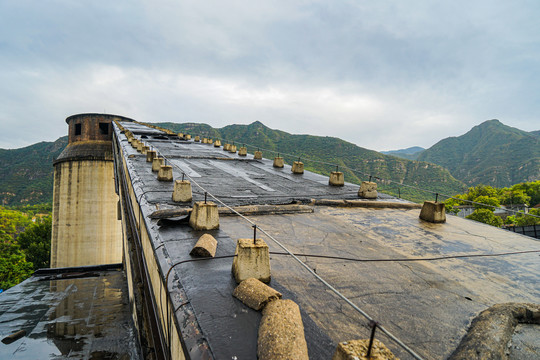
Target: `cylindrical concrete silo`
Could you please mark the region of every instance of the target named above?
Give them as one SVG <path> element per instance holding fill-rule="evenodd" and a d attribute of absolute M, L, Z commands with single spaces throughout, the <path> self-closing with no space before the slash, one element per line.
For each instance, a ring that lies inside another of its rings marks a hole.
<path fill-rule="evenodd" d="M 101 114 L 81 114 L 68 117 L 66 121 L 69 127 L 69 144 L 54 162 L 54 181 L 51 253 L 51 268 L 122 263 L 122 234 L 121 223 L 117 216 L 117 207 L 118 197 L 115 191 L 112 144 L 112 120 L 132 121 L 120 116 Z"/>

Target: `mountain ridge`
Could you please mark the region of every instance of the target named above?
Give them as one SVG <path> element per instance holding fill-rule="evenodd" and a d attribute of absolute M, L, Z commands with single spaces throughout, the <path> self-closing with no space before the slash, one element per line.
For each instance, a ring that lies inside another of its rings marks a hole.
<path fill-rule="evenodd" d="M 460 136 L 450 137 L 441 140 L 437 143 L 419 154 L 418 160 L 434 163 L 447 168 L 454 177 L 469 185 L 481 184 L 503 187 L 522 182 L 537 180 L 540 176 L 540 136 L 535 132 L 528 132 L 505 125 L 497 119 L 492 119 L 484 122 L 471 128 L 468 132 Z"/>
<path fill-rule="evenodd" d="M 426 149 L 419 146 L 414 146 L 409 148 L 394 150 L 384 151 L 380 151 L 382 154 L 395 156 L 411 160 L 416 160 L 421 152 L 425 150 Z"/>

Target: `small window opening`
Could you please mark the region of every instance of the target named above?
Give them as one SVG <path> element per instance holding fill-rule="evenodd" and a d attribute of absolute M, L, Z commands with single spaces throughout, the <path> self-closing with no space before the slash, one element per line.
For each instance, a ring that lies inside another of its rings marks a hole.
<path fill-rule="evenodd" d="M 81 124 L 79 123 L 77 124 L 75 124 L 75 136 L 77 136 L 81 135 L 82 131 L 81 130 Z"/>
<path fill-rule="evenodd" d="M 104 135 L 108 135 L 109 129 L 109 123 L 99 123 L 99 128 L 100 134 Z"/>

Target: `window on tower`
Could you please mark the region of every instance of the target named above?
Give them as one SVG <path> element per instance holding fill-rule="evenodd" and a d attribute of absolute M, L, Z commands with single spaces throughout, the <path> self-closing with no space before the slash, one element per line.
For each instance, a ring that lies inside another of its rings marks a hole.
<path fill-rule="evenodd" d="M 99 123 L 99 128 L 100 134 L 104 135 L 108 135 L 109 131 L 109 123 Z"/>

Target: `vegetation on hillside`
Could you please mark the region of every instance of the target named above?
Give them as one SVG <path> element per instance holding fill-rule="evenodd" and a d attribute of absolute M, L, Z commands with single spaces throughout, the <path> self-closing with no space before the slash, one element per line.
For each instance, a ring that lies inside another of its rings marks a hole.
<path fill-rule="evenodd" d="M 540 216 L 540 208 L 532 208 L 540 203 L 540 180 L 532 182 L 527 182 L 516 184 L 510 187 L 501 188 L 497 188 L 487 185 L 480 185 L 469 188 L 467 192 L 446 200 L 445 204 L 447 212 L 456 214 L 460 211 L 458 206 L 463 205 L 474 205 L 475 211 L 470 215 L 467 218 L 495 226 L 500 227 L 504 224 L 518 226 L 524 226 L 536 224 L 540 224 L 540 218 L 519 213 L 507 217 L 504 220 L 494 214 L 494 210 L 501 205 L 510 206 L 516 204 L 524 204 L 531 207 L 528 211 L 530 215 L 535 215 Z"/>
<path fill-rule="evenodd" d="M 51 234 L 51 221 L 50 204 L 43 205 L 24 206 L 25 211 L 0 206 L 0 290 L 5 290 L 19 283 L 31 275 L 35 269 L 49 267 Z"/>
<path fill-rule="evenodd" d="M 458 137 L 452 137 L 442 140 L 430 148 L 421 152 L 418 156 L 418 160 L 434 163 L 442 166 L 449 170 L 453 176 L 469 185 L 483 184 L 500 187 L 510 186 L 521 182 L 534 181 L 540 178 L 540 136 L 538 131 L 528 132 L 507 126 L 496 120 L 490 120 L 472 128 L 468 133 Z"/>
<path fill-rule="evenodd" d="M 452 194 L 461 192 L 465 190 L 465 186 L 451 176 L 447 170 L 437 165 L 424 162 L 412 161 L 382 154 L 378 152 L 362 148 L 338 138 L 306 135 L 294 135 L 278 130 L 271 129 L 259 122 L 255 122 L 249 125 L 231 125 L 218 129 L 213 128 L 207 124 L 189 123 L 178 124 L 172 123 L 159 123 L 158 125 L 176 132 L 182 132 L 194 135 L 201 135 L 233 143 L 238 146 L 246 145 L 251 153 L 261 148 L 264 157 L 272 158 L 279 153 L 290 164 L 299 159 L 304 162 L 306 170 L 324 174 L 328 174 L 338 166 L 340 171 L 344 172 L 346 181 L 359 184 L 364 180 L 369 180 L 370 174 L 377 183 L 380 190 L 386 193 L 419 202 L 434 198 L 431 193 L 400 185 L 403 184 L 412 185 L 429 191 Z"/>
<path fill-rule="evenodd" d="M 67 144 L 67 137 L 63 137 L 53 142 L 42 142 L 26 147 L 12 150 L 0 149 L 0 205 L 18 205 L 43 203 L 52 202 L 53 182 L 53 160 L 57 158 Z"/>

